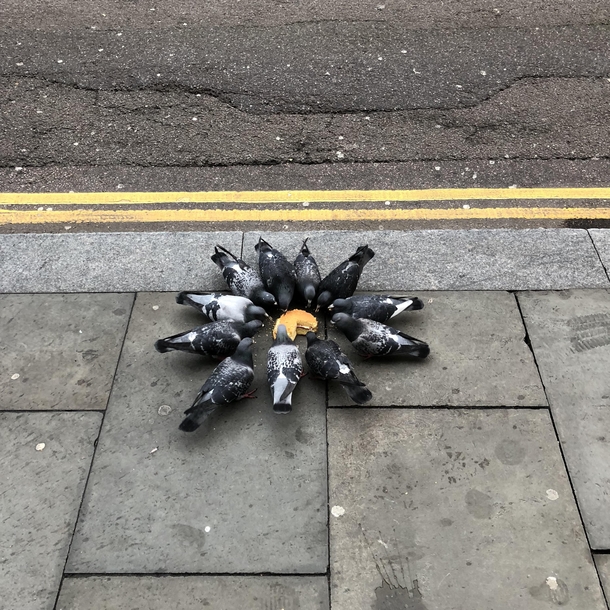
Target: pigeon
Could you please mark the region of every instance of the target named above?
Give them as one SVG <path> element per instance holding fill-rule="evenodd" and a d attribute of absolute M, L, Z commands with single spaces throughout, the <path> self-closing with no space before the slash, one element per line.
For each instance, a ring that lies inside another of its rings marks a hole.
<path fill-rule="evenodd" d="M 209 320 L 214 321 L 229 320 L 237 322 L 248 322 L 255 319 L 263 321 L 264 319 L 269 317 L 263 308 L 253 304 L 251 300 L 244 297 L 219 293 L 210 293 L 188 292 L 185 291 L 178 294 L 176 298 L 176 303 L 189 305 L 204 314 Z"/>
<path fill-rule="evenodd" d="M 344 313 L 334 314 L 331 320 L 331 325 L 335 326 L 342 331 L 358 353 L 366 357 L 381 356 L 399 354 L 423 359 L 429 355 L 430 351 L 428 344 L 410 336 L 394 328 L 373 320 L 363 319 L 355 319 Z"/>
<path fill-rule="evenodd" d="M 355 254 L 335 268 L 330 274 L 323 279 L 318 288 L 317 307 L 316 311 L 329 305 L 338 298 L 346 298 L 352 296 L 357 286 L 359 278 L 366 263 L 372 259 L 375 253 L 367 244 L 358 248 Z"/>
<path fill-rule="evenodd" d="M 347 356 L 342 353 L 337 343 L 331 340 L 321 340 L 312 332 L 308 332 L 306 336 L 308 345 L 305 356 L 312 374 L 325 380 L 336 379 L 343 387 L 350 398 L 358 404 L 364 404 L 372 399 L 372 394 L 365 384 L 359 381 Z"/>
<path fill-rule="evenodd" d="M 284 325 L 280 325 L 277 330 L 276 338 L 273 345 L 269 350 L 267 362 L 267 379 L 273 398 L 273 409 L 275 413 L 282 414 L 289 413 L 292 409 L 292 393 L 303 373 L 303 366 L 299 351 L 297 347 L 290 338 Z"/>
<path fill-rule="evenodd" d="M 162 339 L 155 342 L 155 349 L 161 353 L 165 353 L 173 350 L 199 354 L 215 358 L 222 359 L 234 353 L 241 340 L 246 337 L 253 337 L 262 326 L 262 322 L 254 320 L 247 323 L 228 321 L 220 321 L 197 327 L 191 330 Z"/>
<path fill-rule="evenodd" d="M 334 313 L 345 313 L 355 318 L 365 318 L 383 323 L 396 316 L 404 311 L 419 310 L 424 307 L 423 301 L 416 297 L 401 297 L 397 298 L 383 295 L 356 295 L 343 299 L 336 299 L 332 304 L 328 306 L 328 310 Z"/>
<path fill-rule="evenodd" d="M 288 309 L 294 295 L 296 282 L 296 274 L 293 266 L 280 251 L 274 248 L 259 236 L 259 242 L 255 245 L 255 249 L 258 253 L 259 257 L 259 267 L 262 280 L 265 287 L 275 298 L 279 307 L 284 311 Z"/>
<path fill-rule="evenodd" d="M 299 295 L 305 299 L 309 308 L 315 297 L 321 278 L 317 264 L 314 258 L 311 254 L 307 246 L 308 237 L 304 241 L 300 251 L 295 260 L 294 264 L 297 280 L 296 288 Z"/>
<path fill-rule="evenodd" d="M 224 278 L 234 295 L 249 298 L 254 304 L 265 307 L 276 305 L 275 297 L 267 291 L 257 273 L 241 259 L 237 259 L 233 254 L 221 246 L 217 245 L 214 254 L 211 258 L 221 270 Z"/>
<path fill-rule="evenodd" d="M 192 406 L 185 411 L 186 417 L 178 428 L 185 432 L 193 432 L 220 406 L 239 400 L 245 397 L 251 397 L 253 393 L 246 393 L 254 378 L 253 362 L 250 347 L 253 342 L 252 338 L 243 338 L 233 355 L 219 363 L 200 390 Z"/>

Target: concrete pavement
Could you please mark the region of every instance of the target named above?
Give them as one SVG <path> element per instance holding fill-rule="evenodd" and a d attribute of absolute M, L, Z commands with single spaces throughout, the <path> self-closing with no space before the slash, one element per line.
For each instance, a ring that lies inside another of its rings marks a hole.
<path fill-rule="evenodd" d="M 426 308 L 397 320 L 396 325 L 430 342 L 432 354 L 423 364 L 397 360 L 362 362 L 348 345 L 343 346 L 375 397 L 370 406 L 356 408 L 322 382 L 304 378 L 295 392 L 294 411 L 288 418 L 273 415 L 264 378 L 265 353 L 270 343 L 269 328 L 258 337 L 255 352 L 257 397 L 220 412 L 207 429 L 187 437 L 177 429 L 182 413 L 214 364 L 189 354 L 157 354 L 151 347 L 155 339 L 200 323 L 198 313 L 174 303 L 172 292 L 116 293 L 102 280 L 103 294 L 89 294 L 1 294 L 4 329 L 11 338 L 2 349 L 2 453 L 8 467 L 2 480 L 0 535 L 9 543 L 0 589 L 8 608 L 55 609 L 162 607 L 233 609 L 361 608 L 425 610 L 511 608 L 607 609 L 601 583 L 607 583 L 609 456 L 606 428 L 608 280 L 598 255 L 605 256 L 605 232 L 534 232 L 540 248 L 553 247 L 544 257 L 547 271 L 510 264 L 523 232 L 484 235 L 486 259 L 467 251 L 449 268 L 442 252 L 421 263 L 444 289 L 470 266 L 488 283 L 418 293 Z M 378 253 L 362 274 L 362 289 L 412 290 L 417 261 L 405 259 L 412 234 L 367 234 L 335 233 L 312 235 L 311 246 L 324 272 L 356 241 L 371 237 Z M 122 271 L 121 286 L 140 286 L 148 251 Z M 198 280 L 187 287 L 216 288 L 219 275 L 202 254 Z M 72 275 L 83 276 L 89 248 L 71 244 Z M 200 239 L 205 254 L 208 235 L 173 235 L 177 261 L 184 245 Z M 303 234 L 268 235 L 290 252 Z M 253 236 L 214 235 L 219 242 L 242 241 L 247 259 Z M 179 266 L 161 256 L 147 262 L 173 276 Z M 40 279 L 40 292 L 64 290 L 50 276 Z M 11 262 L 3 259 L 4 292 L 11 291 Z M 81 380 L 93 379 L 95 402 L 83 397 L 88 385 Z M 78 290 L 66 262 L 63 282 Z M 472 236 L 454 233 L 451 242 L 468 244 Z M 39 361 L 48 346 L 56 357 Z"/>

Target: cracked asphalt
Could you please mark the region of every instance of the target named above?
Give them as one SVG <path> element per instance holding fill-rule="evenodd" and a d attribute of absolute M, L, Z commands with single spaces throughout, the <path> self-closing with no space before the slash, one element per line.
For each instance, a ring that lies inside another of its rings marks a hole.
<path fill-rule="evenodd" d="M 391 165 L 396 182 L 387 188 L 433 188 L 456 173 L 465 186 L 556 185 L 568 172 L 571 186 L 599 186 L 607 174 L 599 169 L 610 157 L 610 6 L 607 2 L 553 3 L 521 0 L 510 4 L 471 0 L 464 2 L 312 2 L 257 0 L 196 4 L 183 0 L 162 5 L 152 2 L 5 1 L 0 8 L 0 177 L 5 191 L 84 190 L 148 188 L 194 190 L 202 179 L 196 168 L 213 178 L 215 168 L 227 168 L 232 189 L 273 188 L 268 166 L 280 166 L 295 179 L 284 188 L 302 188 L 305 182 L 320 188 L 351 188 L 376 172 L 367 166 Z M 479 163 L 486 171 L 471 171 Z M 312 172 L 297 168 L 314 165 Z"/>

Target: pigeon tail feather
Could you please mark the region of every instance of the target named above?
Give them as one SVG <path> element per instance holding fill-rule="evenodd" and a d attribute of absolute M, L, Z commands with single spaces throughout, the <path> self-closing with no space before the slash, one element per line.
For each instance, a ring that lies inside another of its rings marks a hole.
<path fill-rule="evenodd" d="M 414 311 L 416 310 L 420 310 L 424 308 L 424 304 L 422 300 L 416 297 L 415 296 L 412 300 L 412 305 L 411 303 L 410 309 Z"/>
<path fill-rule="evenodd" d="M 292 411 L 292 407 L 290 403 L 288 402 L 278 402 L 273 405 L 273 409 L 275 413 L 282 414 L 286 414 L 291 412 Z"/>
<path fill-rule="evenodd" d="M 192 432 L 196 430 L 201 424 L 200 422 L 196 421 L 192 414 L 189 414 L 181 423 L 179 426 L 179 429 L 184 432 Z"/>
<path fill-rule="evenodd" d="M 349 258 L 350 261 L 357 262 L 361 270 L 362 270 L 365 265 L 374 257 L 375 253 L 367 244 L 358 248 L 355 254 Z"/>
<path fill-rule="evenodd" d="M 340 383 L 348 395 L 356 404 L 364 404 L 368 402 L 372 399 L 372 394 L 370 390 L 364 385 L 356 385 L 344 383 Z"/>
<path fill-rule="evenodd" d="M 156 350 L 160 353 L 165 353 L 171 350 L 172 349 L 170 345 L 165 340 L 161 339 L 160 339 L 155 342 L 154 346 Z"/>

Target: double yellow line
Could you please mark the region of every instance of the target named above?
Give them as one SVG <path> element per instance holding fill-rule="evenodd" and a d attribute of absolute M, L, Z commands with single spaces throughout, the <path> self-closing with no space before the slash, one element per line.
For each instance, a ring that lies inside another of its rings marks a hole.
<path fill-rule="evenodd" d="M 557 202 L 565 201 L 610 200 L 610 187 L 596 188 L 540 188 L 381 190 L 315 190 L 259 191 L 50 193 L 0 193 L 0 224 L 95 223 L 153 223 L 210 222 L 214 223 L 288 221 L 314 222 L 327 221 L 356 221 L 505 219 L 552 220 L 585 219 L 610 219 L 610 207 L 534 207 L 477 207 L 475 202 L 486 201 L 553 200 Z M 404 205 L 432 201 L 454 203 L 448 207 L 424 207 Z M 353 204 L 344 208 L 311 206 L 335 203 Z M 376 204 L 377 207 L 356 207 L 358 203 Z M 262 207 L 281 204 L 279 208 Z M 468 200 L 474 205 L 461 205 Z M 140 208 L 151 205 L 164 207 Z M 204 203 L 202 208 L 192 207 Z"/>

